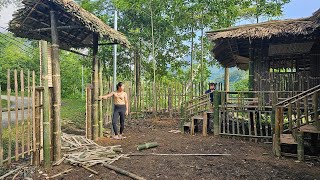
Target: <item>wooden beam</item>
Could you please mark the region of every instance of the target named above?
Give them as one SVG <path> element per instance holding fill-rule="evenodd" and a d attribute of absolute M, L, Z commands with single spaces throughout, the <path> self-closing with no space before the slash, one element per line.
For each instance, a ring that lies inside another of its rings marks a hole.
<path fill-rule="evenodd" d="M 93 128 L 93 132 L 92 134 L 93 140 L 97 140 L 98 138 L 99 132 L 98 121 L 99 123 L 98 110 L 98 103 L 99 85 L 99 77 L 98 72 L 99 74 L 98 59 L 97 55 L 98 51 L 98 34 L 94 33 L 93 36 L 93 64 L 92 62 L 93 68 L 92 75 L 93 79 L 92 83 L 93 85 L 92 98 L 93 98 L 92 100 L 93 108 L 92 106 L 93 122 L 92 126 Z"/>
<path fill-rule="evenodd" d="M 86 28 L 82 26 L 61 26 L 56 28 L 59 30 L 68 29 L 68 30 L 73 29 L 75 29 Z M 44 28 L 29 30 L 31 32 L 40 32 L 47 31 L 51 31 L 51 27 L 47 27 L 49 28 Z"/>

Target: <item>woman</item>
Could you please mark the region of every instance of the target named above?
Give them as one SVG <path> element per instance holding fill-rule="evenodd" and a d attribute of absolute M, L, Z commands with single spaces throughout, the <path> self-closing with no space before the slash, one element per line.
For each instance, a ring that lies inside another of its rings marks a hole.
<path fill-rule="evenodd" d="M 116 87 L 117 91 L 116 92 L 112 92 L 106 95 L 102 96 L 99 97 L 102 99 L 106 99 L 113 96 L 114 98 L 114 109 L 112 121 L 112 124 L 115 135 L 113 138 L 118 140 L 126 137 L 122 136 L 124 128 L 125 115 L 128 115 L 128 103 L 127 94 L 128 93 L 124 92 L 124 84 L 121 82 L 119 82 Z M 120 135 L 118 135 L 117 126 L 117 120 L 120 115 Z"/>

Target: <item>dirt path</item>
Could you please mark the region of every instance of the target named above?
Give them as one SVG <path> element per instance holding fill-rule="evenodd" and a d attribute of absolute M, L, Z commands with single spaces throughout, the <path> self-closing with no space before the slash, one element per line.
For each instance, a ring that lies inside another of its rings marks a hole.
<path fill-rule="evenodd" d="M 176 134 L 167 132 L 177 127 L 177 122 L 172 120 L 151 121 L 141 120 L 127 125 L 126 133 L 127 139 L 119 141 L 116 141 L 105 138 L 100 139 L 99 143 L 103 145 L 114 145 L 121 144 L 125 152 L 123 153 L 137 153 L 136 148 L 138 144 L 146 142 L 155 141 L 159 142 L 159 147 L 143 151 L 142 153 L 228 153 L 232 156 L 204 157 L 158 156 L 131 157 L 130 159 L 122 159 L 114 163 L 114 165 L 137 174 L 148 179 L 209 179 L 271 179 L 320 179 L 320 164 L 294 162 L 297 159 L 275 158 L 272 154 L 272 145 L 263 143 L 257 143 L 240 140 L 224 138 L 218 138 L 211 136 L 203 137 L 199 134 L 192 136 L 188 134 Z M 100 173 L 91 179 L 101 179 L 124 180 L 130 179 L 98 165 L 92 168 Z M 63 179 L 77 180 L 84 179 L 88 179 L 91 174 L 87 171 L 77 167 L 75 170 L 63 177 Z M 63 164 L 46 172 L 50 175 L 52 175 L 60 172 L 71 166 Z M 35 179 L 41 179 L 41 175 L 36 175 Z"/>

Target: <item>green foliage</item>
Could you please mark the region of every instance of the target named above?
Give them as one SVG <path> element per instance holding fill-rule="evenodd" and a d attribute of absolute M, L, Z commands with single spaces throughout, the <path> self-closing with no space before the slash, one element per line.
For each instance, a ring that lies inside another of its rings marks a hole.
<path fill-rule="evenodd" d="M 77 98 L 81 97 L 82 87 L 82 64 L 81 59 L 83 59 L 82 57 L 76 54 L 65 51 L 60 52 L 61 70 L 61 79 L 62 93 L 62 97 L 73 98 Z M 85 85 L 90 82 L 90 72 L 91 74 L 90 68 L 88 68 L 84 66 L 84 81 Z"/>
<path fill-rule="evenodd" d="M 231 88 L 235 91 L 249 91 L 249 79 L 248 72 L 247 70 L 243 77 L 240 80 L 236 81 L 234 83 L 230 83 L 232 84 L 232 86 Z"/>
<path fill-rule="evenodd" d="M 38 78 L 39 72 L 39 51 L 37 43 L 34 41 L 30 41 L 25 39 L 13 37 L 10 33 L 5 33 L 7 34 L 0 33 L 0 83 L 4 89 L 7 83 L 7 69 L 15 70 L 14 69 L 20 70 L 23 69 L 28 69 L 31 71 L 35 71 Z M 12 88 L 14 85 L 13 78 L 11 78 L 11 82 Z M 27 79 L 27 73 L 28 72 L 24 71 L 25 76 Z M 13 77 L 13 70 L 11 76 Z"/>

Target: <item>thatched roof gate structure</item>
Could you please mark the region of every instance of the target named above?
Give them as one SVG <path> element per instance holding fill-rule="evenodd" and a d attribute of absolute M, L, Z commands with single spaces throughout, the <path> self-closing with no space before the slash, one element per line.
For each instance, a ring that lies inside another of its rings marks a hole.
<path fill-rule="evenodd" d="M 237 67 L 244 70 L 249 70 L 250 90 L 275 90 L 282 91 L 287 90 L 294 91 L 302 91 L 310 88 L 320 83 L 320 9 L 311 16 L 312 17 L 297 19 L 270 21 L 256 24 L 239 26 L 207 32 L 207 35 L 214 45 L 212 52 L 214 56 L 220 64 L 227 68 L 232 67 Z"/>
<path fill-rule="evenodd" d="M 96 140 L 102 130 L 102 124 L 99 120 L 98 95 L 99 91 L 99 76 L 100 62 L 97 58 L 98 48 L 99 45 L 110 45 L 119 44 L 125 47 L 129 47 L 130 43 L 124 35 L 108 26 L 97 17 L 83 9 L 72 0 L 22 0 L 23 7 L 17 11 L 10 23 L 9 27 L 9 31 L 13 32 L 15 36 L 37 40 L 44 40 L 52 43 L 51 55 L 52 63 L 52 79 L 53 89 L 52 97 L 49 98 L 48 78 L 48 74 L 42 74 L 42 78 L 44 82 L 43 112 L 44 111 L 43 123 L 44 139 L 43 137 L 44 163 L 47 166 L 51 161 L 58 161 L 61 157 L 61 119 L 60 115 L 61 99 L 61 87 L 60 72 L 59 49 L 73 51 L 72 48 L 93 48 L 92 87 L 92 118 L 89 124 L 90 138 Z M 49 108 L 49 101 L 53 99 L 53 121 L 50 125 Z M 41 147 L 37 144 L 33 152 L 39 152 Z M 45 59 L 42 69 L 46 69 L 48 63 Z M 51 158 L 50 145 L 53 151 Z M 105 40 L 100 44 L 99 40 Z M 42 50 L 46 52 L 46 47 Z"/>

